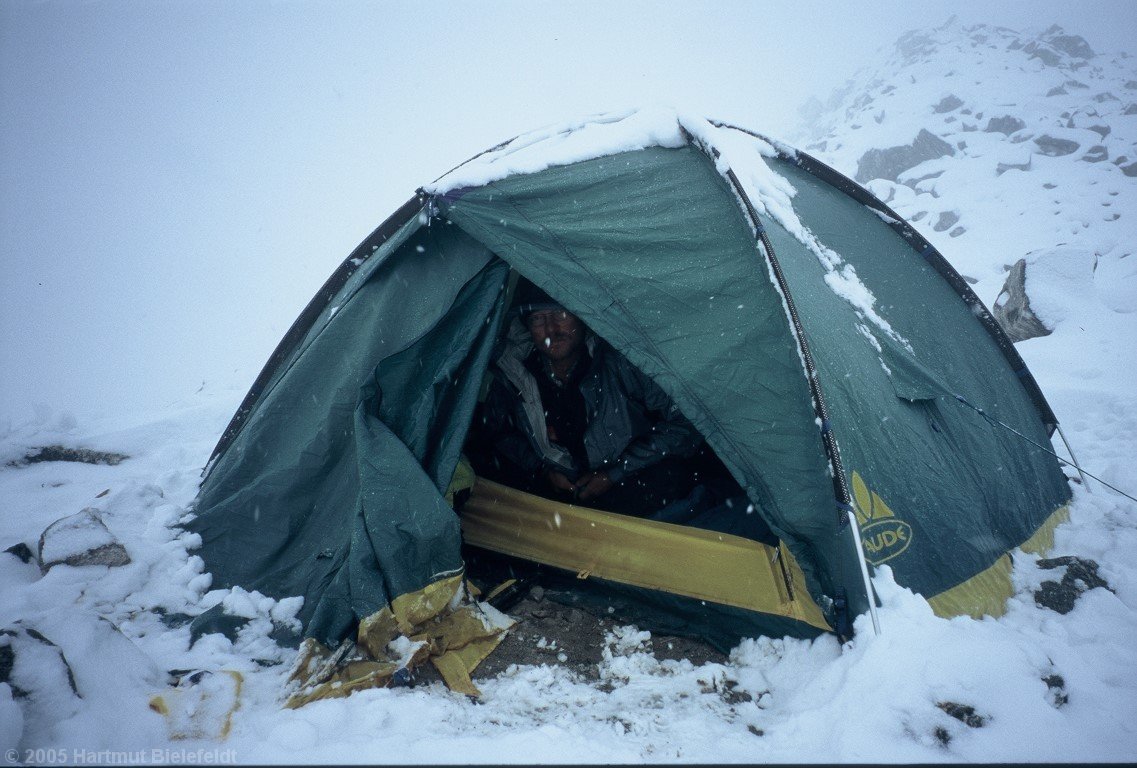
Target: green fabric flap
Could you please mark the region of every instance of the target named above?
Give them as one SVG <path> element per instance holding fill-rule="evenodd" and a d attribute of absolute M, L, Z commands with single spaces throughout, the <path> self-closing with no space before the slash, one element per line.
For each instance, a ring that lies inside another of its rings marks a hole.
<path fill-rule="evenodd" d="M 330 302 L 336 309 L 316 328 L 260 401 L 243 429 L 202 485 L 189 528 L 201 535 L 203 555 L 216 587 L 239 585 L 274 597 L 305 596 L 299 616 L 311 636 L 336 642 L 361 615 L 366 615 L 405 591 L 423 587 L 439 575 L 460 568 L 458 528 L 441 495 L 454 469 L 492 343 L 494 313 L 501 299 L 506 267 L 455 227 L 422 227 Z M 450 336 L 449 345 L 436 346 L 438 332 Z M 418 361 L 413 370 L 405 365 L 407 355 Z M 455 375 L 459 370 L 473 370 L 472 377 Z M 370 396 L 370 411 L 360 402 Z"/>
<path fill-rule="evenodd" d="M 946 389 L 936 381 L 935 376 L 907 350 L 889 336 L 881 334 L 878 340 L 881 346 L 881 360 L 896 396 L 909 401 L 933 400 L 947 393 Z"/>

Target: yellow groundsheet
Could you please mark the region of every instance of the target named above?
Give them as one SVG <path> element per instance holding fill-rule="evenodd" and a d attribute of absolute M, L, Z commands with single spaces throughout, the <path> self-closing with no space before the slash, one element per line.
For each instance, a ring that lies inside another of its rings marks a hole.
<path fill-rule="evenodd" d="M 773 547 L 732 535 L 627 516 L 553 501 L 480 478 L 460 512 L 464 539 L 468 544 L 576 572 L 581 578 L 593 577 L 798 620 L 828 632 L 830 628 L 808 592 L 801 569 L 784 546 Z"/>

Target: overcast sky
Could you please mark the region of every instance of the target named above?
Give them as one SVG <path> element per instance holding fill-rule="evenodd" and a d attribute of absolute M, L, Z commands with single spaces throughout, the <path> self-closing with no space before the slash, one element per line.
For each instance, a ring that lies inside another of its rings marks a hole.
<path fill-rule="evenodd" d="M 1056 21 L 1101 52 L 1133 51 L 1137 30 L 1137 2 L 757 2 L 253 2 L 104 2 L 0 0 L 0 431 L 45 410 L 81 416 L 166 408 L 201 386 L 247 388 L 283 333 L 329 273 L 372 229 L 420 186 L 480 150 L 525 130 L 577 116 L 643 104 L 666 104 L 787 137 L 807 96 L 825 96 L 908 29 L 937 26 L 951 17 L 1036 32 Z"/>

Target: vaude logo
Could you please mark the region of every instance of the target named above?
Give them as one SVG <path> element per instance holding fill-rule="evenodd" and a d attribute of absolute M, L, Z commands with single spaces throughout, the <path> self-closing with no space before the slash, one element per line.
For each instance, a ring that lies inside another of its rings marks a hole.
<path fill-rule="evenodd" d="M 878 565 L 903 553 L 911 543 L 913 532 L 909 524 L 897 518 L 893 512 L 875 492 L 871 491 L 858 473 L 854 470 L 852 477 L 856 514 L 866 558 L 872 565 Z"/>

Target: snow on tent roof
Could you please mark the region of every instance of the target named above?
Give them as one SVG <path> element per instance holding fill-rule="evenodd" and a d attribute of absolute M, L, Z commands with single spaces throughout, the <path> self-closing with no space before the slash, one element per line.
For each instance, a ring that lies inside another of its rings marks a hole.
<path fill-rule="evenodd" d="M 655 146 L 673 149 L 684 145 L 692 137 L 715 155 L 717 171 L 724 176 L 732 172 L 759 214 L 769 215 L 816 255 L 827 271 L 826 282 L 835 294 L 852 305 L 859 315 L 905 347 L 911 346 L 874 309 L 876 301 L 871 290 L 858 279 L 855 269 L 837 253 L 823 245 L 800 220 L 791 201 L 797 191 L 788 180 L 771 169 L 764 159 L 784 154 L 794 158 L 797 151 L 728 125 L 716 125 L 704 118 L 663 106 L 628 111 L 598 114 L 541 128 L 518 136 L 469 160 L 422 189 L 428 194 L 442 195 L 464 188 L 484 186 L 511 176 L 535 173 L 551 168 Z M 873 338 L 867 327 L 863 333 Z"/>

